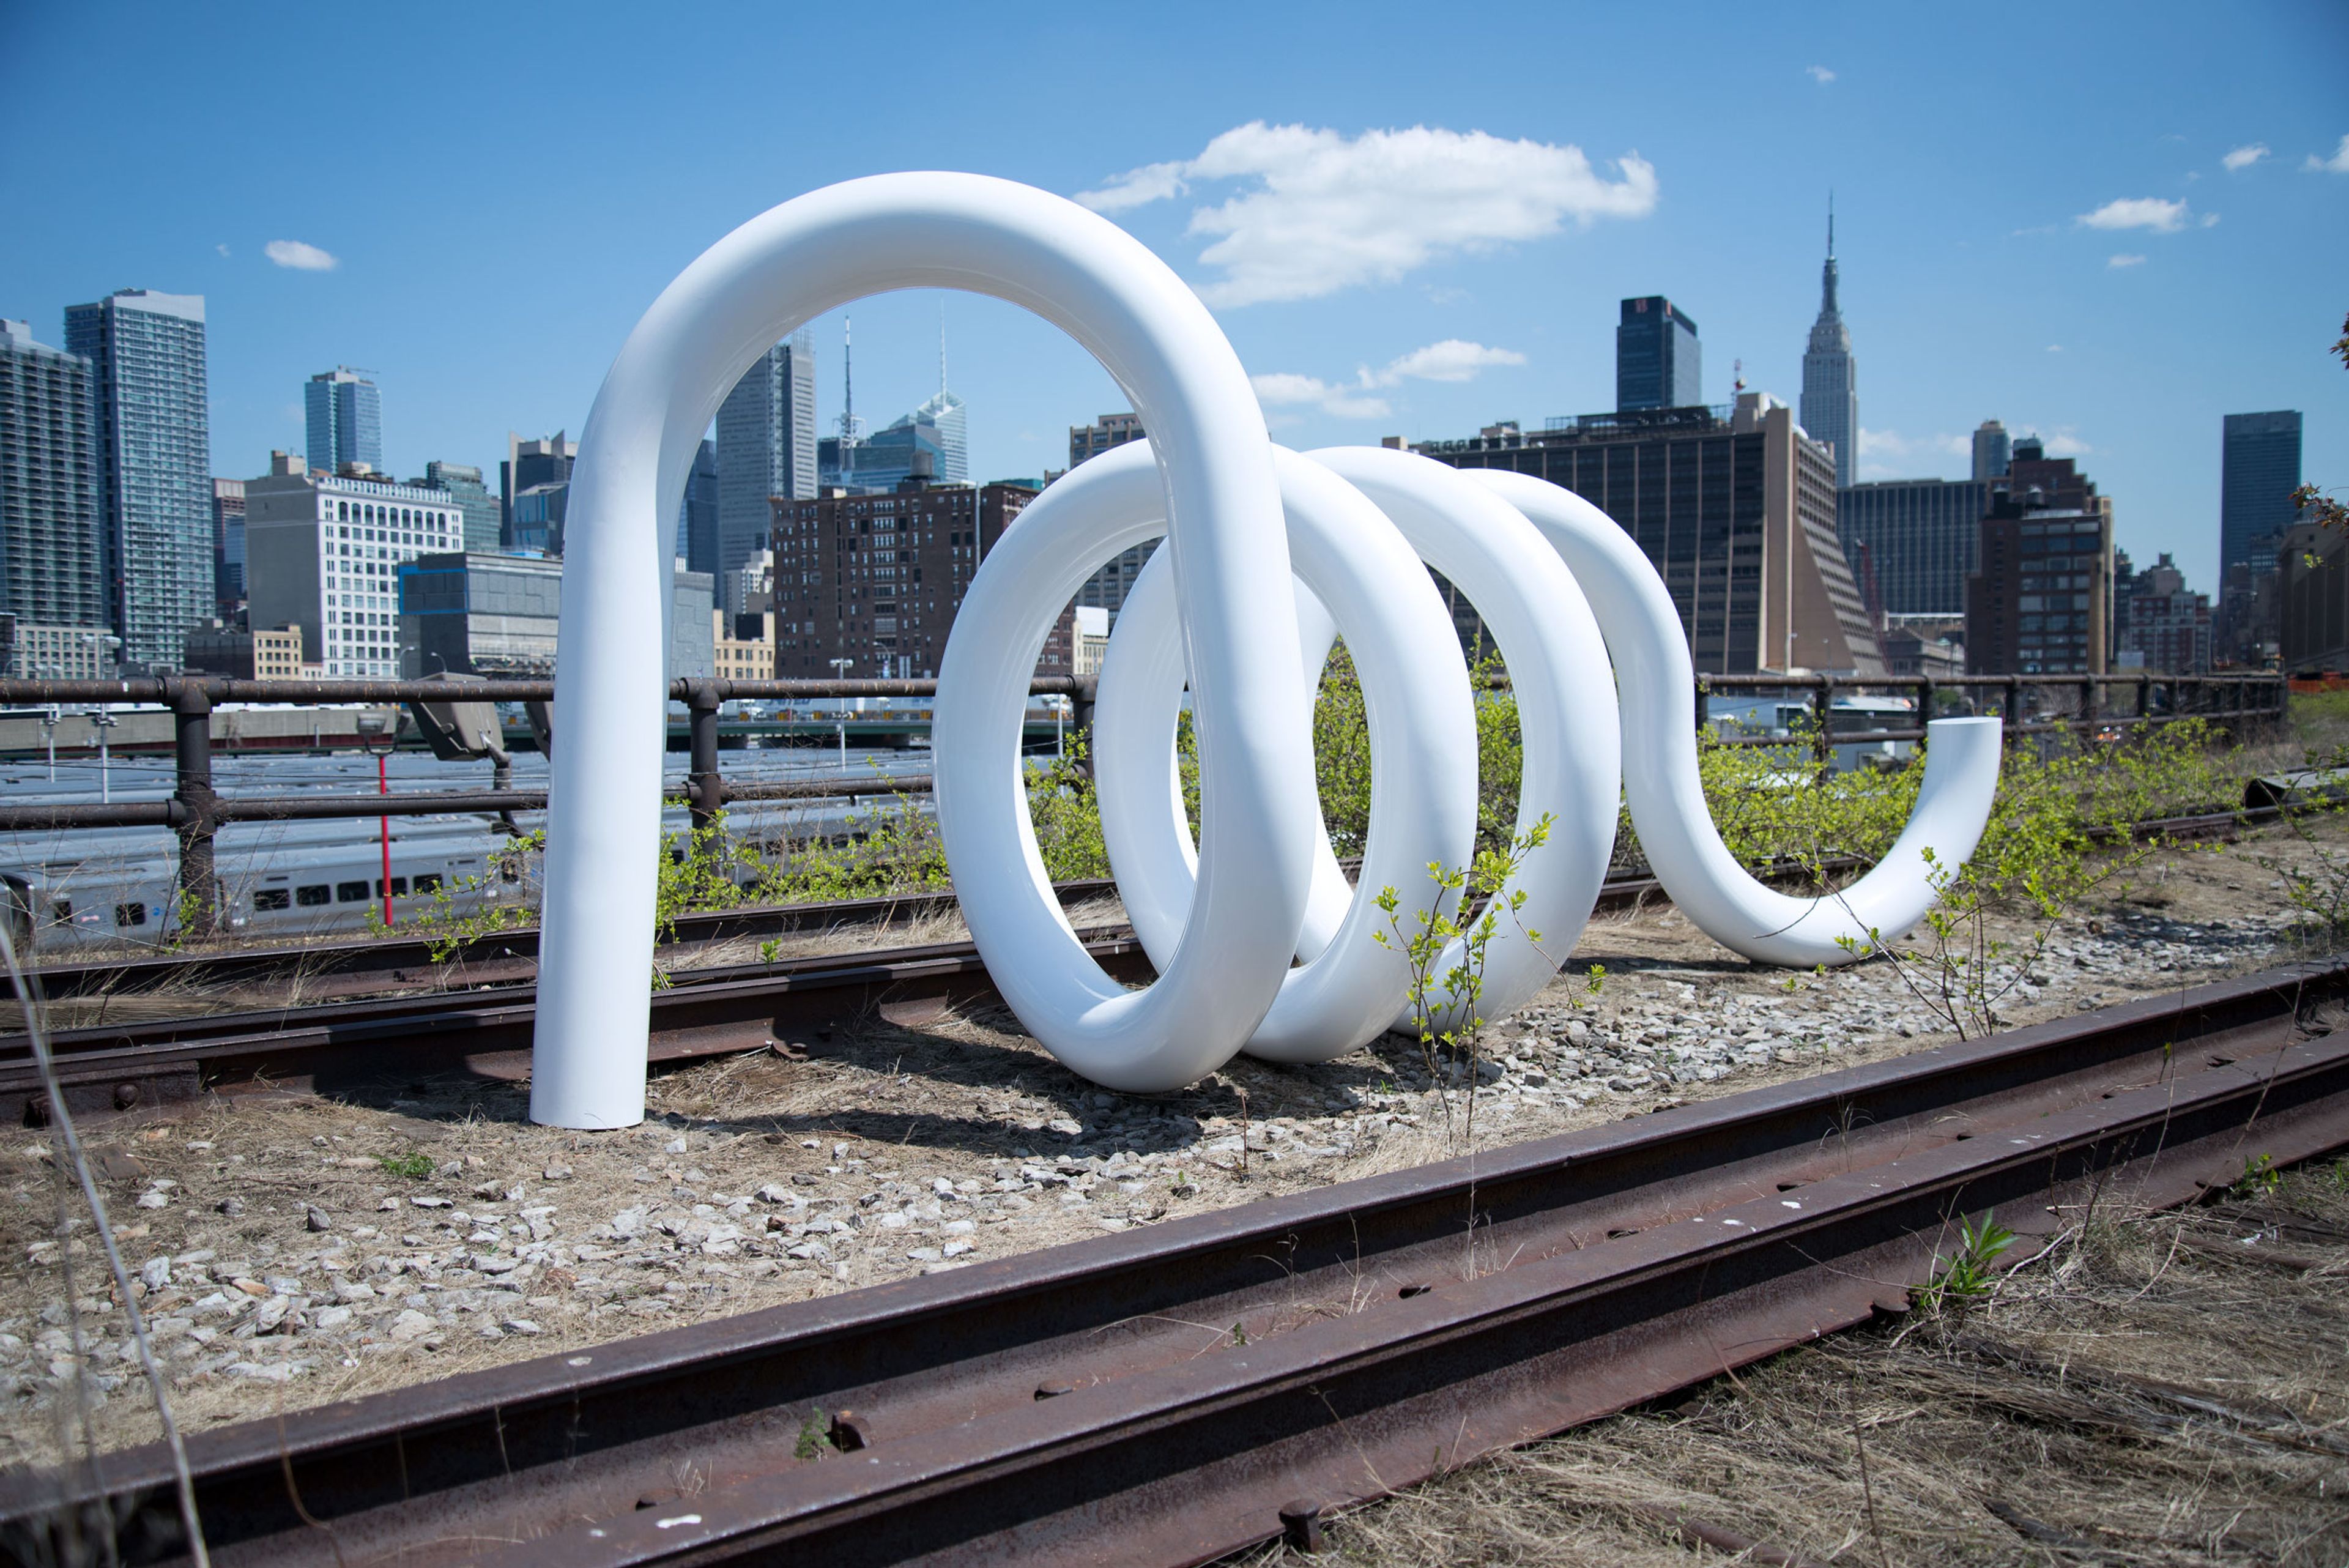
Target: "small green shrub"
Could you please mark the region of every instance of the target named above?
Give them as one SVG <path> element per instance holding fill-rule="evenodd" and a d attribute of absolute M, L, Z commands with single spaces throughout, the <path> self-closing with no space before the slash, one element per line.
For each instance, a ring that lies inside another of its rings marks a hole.
<path fill-rule="evenodd" d="M 412 1150 L 403 1155 L 382 1155 L 378 1157 L 378 1162 L 387 1174 L 419 1180 L 428 1178 L 433 1173 L 434 1164 L 430 1158 L 420 1150 Z"/>

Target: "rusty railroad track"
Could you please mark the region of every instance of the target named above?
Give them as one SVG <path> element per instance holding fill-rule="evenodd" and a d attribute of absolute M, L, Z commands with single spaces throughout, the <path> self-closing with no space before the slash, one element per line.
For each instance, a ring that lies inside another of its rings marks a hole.
<path fill-rule="evenodd" d="M 597 1346 L 200 1435 L 188 1445 L 212 1561 L 243 1568 L 296 1563 L 579 1568 L 823 1561 L 1197 1563 L 1283 1533 L 1302 1545 L 1330 1512 L 1909 1305 L 1965 1216 L 1994 1210 L 2031 1256 L 2096 1203 L 2175 1205 L 2226 1187 L 2255 1155 L 2289 1164 L 2349 1144 L 2349 1032 L 2331 1029 L 2349 994 L 2349 964 L 2299 966 L 1421 1168 L 931 1275 Z M 102 1498 L 87 1471 L 0 1475 L 0 1544 L 26 1560 L 57 1544 L 62 1511 L 111 1512 L 128 1564 L 184 1562 L 167 1460 L 158 1447 L 107 1456 Z"/>
<path fill-rule="evenodd" d="M 44 968 L 33 977 L 45 997 L 131 1000 L 199 984 L 256 999 L 298 976 L 302 1001 L 54 1030 L 51 1042 L 68 1106 L 77 1116 L 144 1110 L 241 1083 L 324 1092 L 450 1071 L 510 1082 L 528 1076 L 538 932 L 528 928 L 472 939 L 437 962 L 428 943 L 411 939 L 106 961 Z M 822 904 L 753 908 L 680 917 L 666 988 L 651 992 L 653 1063 L 665 1066 L 765 1047 L 808 1054 L 871 1017 L 906 1026 L 995 994 L 975 947 L 967 941 L 691 968 L 692 950 L 730 940 L 858 925 L 884 928 L 953 909 L 949 892 Z M 46 1116 L 45 1095 L 23 1034 L 0 1034 L 0 1121 L 14 1126 Z M 1154 972 L 1129 929 L 1107 926 L 1084 932 L 1093 956 L 1118 978 L 1143 981 Z M 2135 825 L 2138 836 L 2216 836 L 2274 811 L 2267 809 L 2159 819 Z M 1669 897 L 1652 877 L 1633 873 L 1609 877 L 1598 907 L 1619 909 Z M 1111 882 L 1061 883 L 1064 904 L 1113 893 Z M 1845 857 L 1823 867 L 1833 874 L 1862 868 L 1866 862 Z M 1802 879 L 1806 867 L 1779 867 L 1778 879 Z"/>

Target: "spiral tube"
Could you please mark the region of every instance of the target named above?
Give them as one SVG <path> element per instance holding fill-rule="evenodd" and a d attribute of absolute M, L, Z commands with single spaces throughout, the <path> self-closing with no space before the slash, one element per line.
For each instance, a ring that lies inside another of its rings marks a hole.
<path fill-rule="evenodd" d="M 1953 865 L 1971 854 L 1987 816 L 1998 763 L 1998 720 L 1936 721 L 1918 808 L 1887 860 L 1849 889 L 1823 898 L 1791 898 L 1748 877 L 1713 830 L 1698 777 L 1692 672 L 1677 615 L 1655 570 L 1618 525 L 1572 492 L 1513 472 L 1460 471 L 1407 452 L 1359 447 L 1272 454 L 1289 549 L 1301 675 L 1310 682 L 1340 635 L 1358 662 L 1369 722 L 1375 780 L 1358 895 L 1317 830 L 1309 896 L 1293 946 L 1269 952 L 1239 949 L 1195 919 L 1193 897 L 1203 874 L 1171 758 L 1188 670 L 1174 552 L 1155 554 L 1123 607 L 1101 676 L 1093 753 L 1105 846 L 1136 936 L 1161 972 L 1272 973 L 1271 1002 L 1247 1033 L 1211 1038 L 1142 993 L 1100 984 L 1073 1007 L 1030 979 L 1074 969 L 1075 942 L 1051 898 L 1018 788 L 1017 742 L 1025 678 L 1053 619 L 1097 563 L 1166 532 L 1158 466 L 1144 442 L 1092 459 L 1031 504 L 983 564 L 957 617 L 942 667 L 936 767 L 947 854 L 973 937 L 1021 1020 L 1053 1054 L 1095 1081 L 1135 1090 L 1179 1087 L 1238 1051 L 1278 1061 L 1330 1060 L 1413 1020 L 1408 970 L 1374 895 L 1393 887 L 1409 916 L 1437 902 L 1427 867 L 1465 866 L 1473 850 L 1476 800 L 1474 703 L 1460 648 L 1426 568 L 1443 573 L 1477 607 L 1513 678 L 1525 753 L 1515 831 L 1547 818 L 1550 828 L 1501 893 L 1525 898 L 1488 948 L 1476 1013 L 1491 1021 L 1525 1003 L 1553 979 L 1588 919 L 1607 868 L 1622 792 L 1658 877 L 1690 919 L 1724 945 L 1765 962 L 1844 963 L 1876 932 L 1907 929 L 1933 899 L 1923 849 Z M 1304 735 L 1216 734 L 1201 724 L 1202 838 L 1213 855 L 1219 771 L 1232 745 L 1305 744 Z M 983 808 L 971 799 L 981 778 L 1000 782 Z M 1439 975 L 1462 957 L 1457 944 L 1434 967 Z"/>
<path fill-rule="evenodd" d="M 1790 899 L 1746 878 L 1713 830 L 1696 774 L 1689 659 L 1670 597 L 1620 528 L 1570 493 L 1516 474 L 1458 472 L 1405 452 L 1345 448 L 1301 455 L 1273 447 L 1238 358 L 1199 300 L 1154 254 L 1102 217 L 1044 192 L 977 175 L 907 172 L 833 185 L 775 207 L 720 240 L 668 286 L 628 337 L 594 404 L 571 486 L 550 811 L 531 1116 L 574 1128 L 629 1126 L 643 1116 L 669 539 L 691 455 L 724 395 L 761 351 L 819 313 L 878 291 L 923 286 L 974 290 L 1019 305 L 1070 332 L 1123 387 L 1153 439 L 1086 462 L 1030 505 L 983 561 L 957 615 L 942 664 L 934 732 L 937 810 L 956 890 L 993 983 L 1036 1038 L 1075 1071 L 1112 1088 L 1158 1092 L 1191 1084 L 1244 1049 L 1276 1061 L 1327 1060 L 1410 1020 L 1404 960 L 1379 943 L 1375 890 L 1393 886 L 1409 917 L 1429 866 L 1468 862 L 1476 812 L 1475 711 L 1460 649 L 1424 566 L 1441 571 L 1477 606 L 1512 673 L 1526 753 L 1516 823 L 1552 825 L 1504 892 L 1525 902 L 1489 953 L 1477 1013 L 1497 1019 L 1547 985 L 1588 919 L 1607 863 L 1622 787 L 1658 877 L 1696 924 L 1733 949 L 1775 963 L 1843 962 L 1852 939 L 1910 926 L 1933 899 L 1922 849 L 1952 865 L 1970 855 L 1987 818 L 1999 756 L 1996 720 L 1938 721 L 1917 810 L 1889 858 L 1859 884 L 1829 899 Z M 1019 748 L 1029 680 L 1050 627 L 1100 562 L 1164 535 L 1120 618 L 1102 674 L 1095 754 L 1112 869 L 1159 979 L 1129 992 L 1092 961 L 1054 899 L 1029 821 Z M 1362 675 L 1376 775 L 1360 896 L 1341 874 L 1319 818 L 1310 740 L 1310 682 L 1341 633 Z M 1203 768 L 1202 826 L 1194 846 L 1173 772 L 1172 736 L 1187 690 Z"/>

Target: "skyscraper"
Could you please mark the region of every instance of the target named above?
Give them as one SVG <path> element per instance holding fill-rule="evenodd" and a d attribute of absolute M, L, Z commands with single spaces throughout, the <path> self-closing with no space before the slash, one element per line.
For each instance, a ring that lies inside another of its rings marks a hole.
<path fill-rule="evenodd" d="M 1529 434 L 1512 423 L 1489 427 L 1475 439 L 1418 443 L 1413 450 L 1458 467 L 1513 469 L 1573 490 L 1614 518 L 1654 565 L 1680 614 L 1696 670 L 1710 673 L 1751 673 L 1790 669 L 1881 675 L 1880 648 L 1838 538 L 1832 464 L 1825 449 L 1797 428 L 1791 410 L 1769 393 L 1740 392 L 1727 420 L 1702 407 L 1584 415 Z M 1482 639 L 1472 611 L 1454 606 L 1464 644 Z"/>
<path fill-rule="evenodd" d="M 719 556 L 719 473 L 714 442 L 705 438 L 699 444 L 680 502 L 673 555 L 688 562 L 689 571 L 710 574 L 714 581 L 720 580 L 716 566 Z"/>
<path fill-rule="evenodd" d="M 1617 336 L 1617 410 L 1701 406 L 1701 351 L 1696 323 L 1661 296 L 1623 299 Z"/>
<path fill-rule="evenodd" d="M 1822 308 L 1811 330 L 1804 360 L 1798 418 L 1807 434 L 1833 448 L 1837 486 L 1841 489 L 1854 483 L 1857 420 L 1855 363 L 1851 352 L 1850 337 L 1840 314 L 1837 297 L 1838 271 L 1833 247 L 1833 222 L 1830 209 L 1826 254 L 1822 275 Z"/>
<path fill-rule="evenodd" d="M 718 493 L 716 575 L 732 571 L 767 544 L 772 519 L 771 498 L 813 499 L 818 483 L 814 358 L 812 333 L 804 328 L 760 357 L 729 393 L 717 416 L 715 452 Z"/>
<path fill-rule="evenodd" d="M 1965 645 L 1969 672 L 1981 674 L 2104 673 L 2111 649 L 2115 562 L 2112 500 L 2077 470 L 2075 460 L 2048 458 L 2039 438 L 2028 437 L 2014 445 L 2006 483 L 1992 486 L 1990 510 L 1982 522 L 1976 569 L 1967 579 Z"/>
<path fill-rule="evenodd" d="M 213 579 L 216 613 L 233 627 L 243 613 L 246 597 L 246 508 L 243 481 L 216 477 L 212 480 L 212 505 Z"/>
<path fill-rule="evenodd" d="M 2290 495 L 2301 483 L 2302 415 L 2294 410 L 2225 415 L 2222 421 L 2221 569 L 2264 560 L 2270 562 L 2298 514 Z"/>
<path fill-rule="evenodd" d="M 502 511 L 499 499 L 488 492 L 481 467 L 434 460 L 427 462 L 423 478 L 410 482 L 411 486 L 443 491 L 456 502 L 463 515 L 463 548 L 476 551 L 495 551 L 501 544 Z"/>
<path fill-rule="evenodd" d="M 1974 481 L 1986 483 L 2007 475 L 2012 459 L 2012 448 L 2009 435 L 2001 421 L 1985 420 L 1973 434 L 1971 477 Z"/>
<path fill-rule="evenodd" d="M 88 359 L 34 341 L 27 322 L 0 320 L 0 608 L 24 625 L 71 626 L 95 631 L 107 627 L 97 449 L 92 397 L 92 368 Z"/>
<path fill-rule="evenodd" d="M 312 377 L 304 389 L 307 449 L 305 455 L 309 465 L 334 474 L 349 465 L 361 462 L 375 473 L 383 472 L 380 394 L 376 385 L 344 366 Z"/>
<path fill-rule="evenodd" d="M 1847 559 L 1857 564 L 1863 546 L 1872 566 L 1880 607 L 1887 615 L 1960 617 L 1964 613 L 1966 580 L 1977 565 L 1981 520 L 1988 512 L 1991 488 L 1989 482 L 1922 479 L 1866 483 L 1842 488 L 1837 494 L 1837 528 Z"/>
<path fill-rule="evenodd" d="M 213 597 L 212 502 L 205 320 L 203 297 L 126 289 L 94 303 L 67 308 L 67 349 L 92 361 L 109 619 L 122 640 L 125 665 L 150 669 L 177 667 L 187 630 L 212 616 Z"/>
<path fill-rule="evenodd" d="M 939 336 L 939 391 L 917 408 L 911 417 L 916 422 L 926 421 L 936 428 L 939 449 L 936 477 L 940 483 L 959 484 L 968 482 L 967 406 L 947 387 L 944 309 L 941 303 Z"/>
<path fill-rule="evenodd" d="M 540 490 L 548 485 L 566 486 L 577 454 L 577 442 L 568 441 L 564 431 L 559 431 L 551 438 L 526 441 L 509 431 L 509 456 L 501 465 L 501 509 L 502 544 L 512 548 L 516 543 L 516 500 L 525 491 Z M 544 508 L 541 505 L 537 521 L 543 524 Z"/>
<path fill-rule="evenodd" d="M 1102 566 L 1081 589 L 1076 603 L 1087 607 L 1103 609 L 1112 623 L 1122 609 L 1123 603 L 1156 548 L 1157 540 L 1124 551 Z M 1132 441 L 1146 439 L 1138 416 L 1129 411 L 1102 414 L 1092 424 L 1069 428 L 1069 464 L 1071 469 L 1094 456 Z"/>

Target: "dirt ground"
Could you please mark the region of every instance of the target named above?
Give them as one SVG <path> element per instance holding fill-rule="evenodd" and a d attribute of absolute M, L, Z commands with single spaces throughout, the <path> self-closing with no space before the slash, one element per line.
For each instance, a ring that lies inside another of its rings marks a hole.
<path fill-rule="evenodd" d="M 878 1020 L 805 1062 L 759 1053 L 657 1077 L 642 1127 L 592 1136 L 530 1126 L 523 1090 L 484 1080 L 424 1079 L 330 1100 L 264 1092 L 216 1096 L 165 1120 L 91 1127 L 111 1214 L 187 1430 L 1041 1247 L 1417 1163 L 1468 1147 L 1466 1070 L 1394 1036 L 1332 1064 L 1287 1068 L 1245 1059 L 1178 1095 L 1103 1093 L 1059 1066 L 1000 1012 L 976 1012 L 904 1029 Z M 1475 1145 L 1490 1147 L 1916 1049 L 1951 1033 L 1904 971 L 1880 961 L 1819 974 L 1769 969 L 1726 952 L 1666 907 L 1593 920 L 1551 990 L 1494 1030 L 1475 1096 Z M 0 1282 L 0 1463 L 38 1462 L 83 1446 L 82 1408 L 100 1449 L 150 1439 L 158 1430 L 121 1310 L 82 1224 L 58 1246 L 59 1192 L 45 1133 L 0 1131 L 0 1241 L 19 1262 Z M 2001 1011 L 2004 1023 L 2029 1023 L 2263 968 L 2290 954 L 2293 917 L 2271 861 L 2304 863 L 2312 848 L 2272 828 L 2235 844 L 2162 852 L 2127 896 L 2064 923 Z M 1901 1366 L 1887 1333 L 1802 1353 L 1744 1379 L 1785 1404 L 1816 1403 L 1804 1378 L 1837 1378 L 1887 1445 L 1947 1423 L 1889 1416 L 1899 1399 L 1854 1369 Z M 1546 1447 L 1430 1490 L 1347 1526 L 1382 1560 L 1419 1561 L 1447 1498 L 1533 1470 Z M 2056 1334 L 2107 1276 L 2126 1282 L 2171 1220 L 2084 1240 L 2047 1312 L 2011 1332 Z M 1718 1389 L 1702 1395 L 1732 1469 L 1771 1407 Z M 2038 1561 L 1971 1555 L 1975 1536 L 1911 1521 L 1895 1561 Z M 1655 1469 L 1630 1455 L 1697 1407 L 1608 1423 L 1624 1472 Z M 1990 1445 L 2009 1439 L 1947 1390 L 1929 1406 Z M 1498 1536 L 1460 1560 L 1528 1561 L 1549 1549 Z M 2302 1282 L 2332 1304 L 2324 1355 L 2342 1346 L 2338 1272 Z M 1710 1495 L 1777 1510 L 1796 1493 L 1725 1483 Z M 2171 1260 L 2146 1303 L 2201 1276 Z M 2144 1331 L 2154 1337 L 2194 1324 L 2182 1306 Z M 1841 1537 L 1801 1536 L 1822 1552 Z"/>

